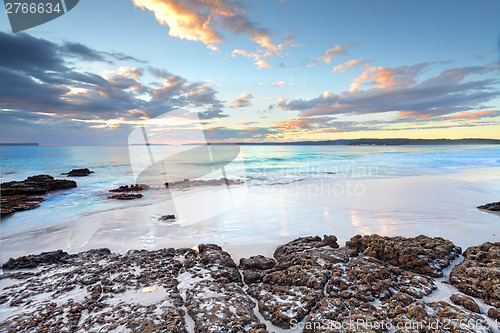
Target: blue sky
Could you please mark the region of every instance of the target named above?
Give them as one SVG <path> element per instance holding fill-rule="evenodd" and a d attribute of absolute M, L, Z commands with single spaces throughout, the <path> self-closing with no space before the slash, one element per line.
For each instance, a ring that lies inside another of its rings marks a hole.
<path fill-rule="evenodd" d="M 499 59 L 500 5 L 498 1 L 323 1 L 274 0 L 234 2 L 219 0 L 106 0 L 82 0 L 72 11 L 57 19 L 21 33 L 11 34 L 6 14 L 0 14 L 0 71 L 0 117 L 3 127 L 0 140 L 4 142 L 33 141 L 47 144 L 126 144 L 128 133 L 150 119 L 177 108 L 199 111 L 209 138 L 214 141 L 285 141 L 375 137 L 450 138 L 473 137 L 500 138 L 500 110 Z M 19 52 L 31 52 L 29 57 Z"/>

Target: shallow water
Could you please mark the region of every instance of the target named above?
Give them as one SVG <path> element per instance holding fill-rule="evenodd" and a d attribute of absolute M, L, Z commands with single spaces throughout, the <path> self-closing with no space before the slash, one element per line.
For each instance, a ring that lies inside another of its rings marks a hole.
<path fill-rule="evenodd" d="M 14 147 L 2 147 L 2 181 L 23 179 L 30 175 L 44 173 L 55 175 L 80 167 L 87 167 L 97 172 L 88 177 L 76 178 L 78 188 L 49 194 L 39 209 L 14 214 L 1 222 L 2 261 L 11 256 L 56 249 L 75 251 L 98 247 L 108 247 L 119 252 L 134 248 L 150 249 L 174 246 L 192 246 L 204 242 L 218 243 L 231 249 L 236 257 L 241 252 L 271 254 L 274 246 L 299 236 L 334 234 L 344 241 L 358 233 L 412 236 L 423 234 L 447 238 L 464 247 L 488 241 L 498 241 L 500 216 L 476 210 L 477 205 L 500 200 L 500 148 L 495 146 L 361 147 L 337 146 L 242 146 L 241 156 L 245 160 L 244 169 L 233 168 L 231 176 L 247 176 L 247 191 L 237 208 L 231 209 L 194 224 L 157 222 L 158 216 L 171 213 L 172 202 L 168 200 L 164 190 L 147 191 L 144 198 L 126 202 L 107 200 L 106 195 L 110 188 L 135 182 L 128 157 L 127 147 Z M 205 202 L 200 202 L 199 191 L 213 197 L 225 188 L 210 189 L 181 192 L 182 196 L 194 211 L 203 213 L 214 210 Z M 185 165 L 171 172 L 180 174 Z M 167 149 L 156 146 L 152 149 Z"/>

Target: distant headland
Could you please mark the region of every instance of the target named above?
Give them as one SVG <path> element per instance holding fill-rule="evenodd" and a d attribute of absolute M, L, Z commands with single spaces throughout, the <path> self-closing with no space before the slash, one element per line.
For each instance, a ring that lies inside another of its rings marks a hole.
<path fill-rule="evenodd" d="M 0 146 L 39 146 L 39 143 L 1 143 L 0 141 Z"/>
<path fill-rule="evenodd" d="M 389 146 L 400 145 L 473 145 L 496 144 L 500 144 L 500 139 L 483 139 L 477 138 L 455 139 L 414 139 L 396 138 L 394 139 L 342 139 L 336 140 L 314 141 L 281 142 L 214 142 L 209 144 L 216 145 L 234 144 L 239 145 L 349 145 L 353 146 L 376 145 L 385 145 Z"/>

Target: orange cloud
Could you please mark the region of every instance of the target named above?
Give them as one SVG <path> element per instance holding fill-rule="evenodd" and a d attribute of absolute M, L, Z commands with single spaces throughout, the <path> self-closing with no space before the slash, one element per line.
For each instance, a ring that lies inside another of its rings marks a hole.
<path fill-rule="evenodd" d="M 328 50 L 320 57 L 315 59 L 315 63 L 318 63 L 322 61 L 326 63 L 331 63 L 331 59 L 336 56 L 343 55 L 341 56 L 346 56 L 347 54 L 346 50 L 341 46 L 340 45 L 336 45 L 336 46 Z"/>
<path fill-rule="evenodd" d="M 481 118 L 486 117 L 493 117 L 500 116 L 500 112 L 498 111 L 477 111 L 475 112 L 470 112 L 453 115 L 446 116 L 444 117 L 440 117 L 440 119 L 445 120 L 460 120 L 464 119 L 469 120 Z"/>
<path fill-rule="evenodd" d="M 235 49 L 232 51 L 232 55 L 233 57 L 237 55 L 245 55 L 243 56 L 247 55 L 248 51 L 240 49 Z"/>
<path fill-rule="evenodd" d="M 211 28 L 210 23 L 213 14 L 221 10 L 216 6 L 211 6 L 209 15 L 204 15 L 188 7 L 181 2 L 166 0 L 131 0 L 139 8 L 152 11 L 158 22 L 169 26 L 169 36 L 196 41 L 200 41 L 206 44 L 218 43 L 222 42 L 222 37 L 216 31 Z M 225 13 L 225 11 L 220 12 Z"/>
<path fill-rule="evenodd" d="M 255 66 L 256 65 L 258 69 L 265 68 L 271 68 L 273 67 L 268 61 L 263 59 L 264 60 L 260 60 L 256 62 L 255 61 Z"/>
<path fill-rule="evenodd" d="M 265 29 L 255 26 L 245 15 L 245 13 L 241 6 L 237 3 L 224 0 L 192 0 L 188 2 L 180 0 L 132 0 L 133 4 L 138 7 L 153 12 L 157 21 L 169 27 L 169 36 L 195 41 L 203 42 L 210 49 L 214 51 L 218 50 L 215 44 L 222 43 L 223 39 L 221 33 L 216 29 L 223 27 L 232 32 L 238 34 L 243 33 L 249 35 L 250 39 L 262 47 L 275 53 L 284 48 L 283 44 L 276 45 L 272 41 L 271 37 Z"/>
<path fill-rule="evenodd" d="M 342 72 L 349 68 L 354 67 L 360 65 L 365 65 L 367 66 L 371 64 L 369 61 L 363 59 L 359 59 L 357 60 L 353 59 L 343 64 L 338 65 L 333 67 L 332 71 L 331 72 L 333 73 L 338 72 Z"/>
<path fill-rule="evenodd" d="M 288 120 L 275 123 L 278 128 L 286 130 L 294 130 L 303 129 L 307 127 L 312 126 L 312 123 L 304 119 L 290 119 L 292 120 Z"/>
<path fill-rule="evenodd" d="M 374 66 L 363 72 L 360 76 L 356 77 L 350 85 L 350 91 L 357 91 L 363 84 L 367 84 L 371 85 L 376 88 L 390 88 L 395 86 L 406 85 L 412 83 L 415 73 L 410 69 L 403 67 L 399 68 L 379 67 Z"/>
<path fill-rule="evenodd" d="M 253 98 L 253 95 L 249 93 L 244 93 L 232 101 L 234 102 L 233 103 L 232 107 L 237 108 L 251 106 L 252 104 L 253 103 L 249 100 Z"/>

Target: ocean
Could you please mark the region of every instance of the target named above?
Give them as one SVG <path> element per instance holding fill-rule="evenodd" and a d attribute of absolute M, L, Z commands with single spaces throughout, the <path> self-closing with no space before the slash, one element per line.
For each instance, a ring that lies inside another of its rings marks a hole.
<path fill-rule="evenodd" d="M 277 237 L 289 238 L 307 233 L 326 233 L 334 220 L 337 226 L 334 234 L 344 227 L 346 237 L 352 232 L 405 233 L 401 228 L 410 218 L 416 226 L 420 223 L 432 225 L 434 219 L 449 219 L 454 222 L 468 217 L 457 210 L 466 200 L 470 211 L 491 223 L 500 222 L 497 216 L 476 211 L 475 205 L 500 200 L 500 146 L 491 145 L 403 146 L 301 146 L 276 145 L 265 146 L 241 146 L 236 164 L 229 158 L 220 163 L 225 169 L 228 178 L 244 180 L 250 193 L 241 207 L 194 226 L 165 225 L 161 231 L 153 239 L 153 248 L 184 238 L 225 243 L 273 240 Z M 65 178 L 61 174 L 75 168 L 87 168 L 96 172 L 87 177 L 72 178 L 79 184 L 77 188 L 47 194 L 40 208 L 14 214 L 1 220 L 2 250 L 7 250 L 16 237 L 51 233 L 52 228 L 68 227 L 73 235 L 78 231 L 67 226 L 86 223 L 100 230 L 77 244 L 64 240 L 60 243 L 50 244 L 36 236 L 33 241 L 42 244 L 38 248 L 46 250 L 64 243 L 64 249 L 79 250 L 108 231 L 110 239 L 115 237 L 106 224 L 111 220 L 124 219 L 115 234 L 126 233 L 128 228 L 140 228 L 143 210 L 146 225 L 158 228 L 152 208 L 164 199 L 161 195 L 166 177 L 171 181 L 184 178 L 185 174 L 199 174 L 202 179 L 220 178 L 220 173 L 205 173 L 204 161 L 188 158 L 176 159 L 158 169 L 145 169 L 151 163 L 149 154 L 136 153 L 131 161 L 128 146 L 102 147 L 63 146 L 1 146 L 1 182 L 24 179 L 31 175 L 48 174 L 58 178 Z M 131 201 L 107 200 L 108 191 L 121 185 L 136 183 L 133 165 L 144 171 L 140 179 L 152 185 L 143 198 Z M 325 184 L 344 186 L 349 182 L 361 184 L 365 190 L 350 197 L 347 191 L 331 193 L 328 200 L 324 193 L 312 193 Z M 126 239 L 141 237 L 133 233 L 123 239 L 129 244 L 119 250 L 134 246 L 151 248 L 151 240 L 137 244 Z M 391 229 L 363 227 L 363 218 L 370 225 L 380 226 L 381 217 L 390 220 Z M 170 146 L 150 146 L 154 155 L 168 154 Z M 388 206 L 378 199 L 385 196 L 394 204 Z M 254 225 L 261 225 L 261 236 L 256 236 Z M 440 211 L 425 211 L 441 204 Z M 235 149 L 221 146 L 215 149 Z M 429 188 L 419 188 L 426 184 Z"/>

